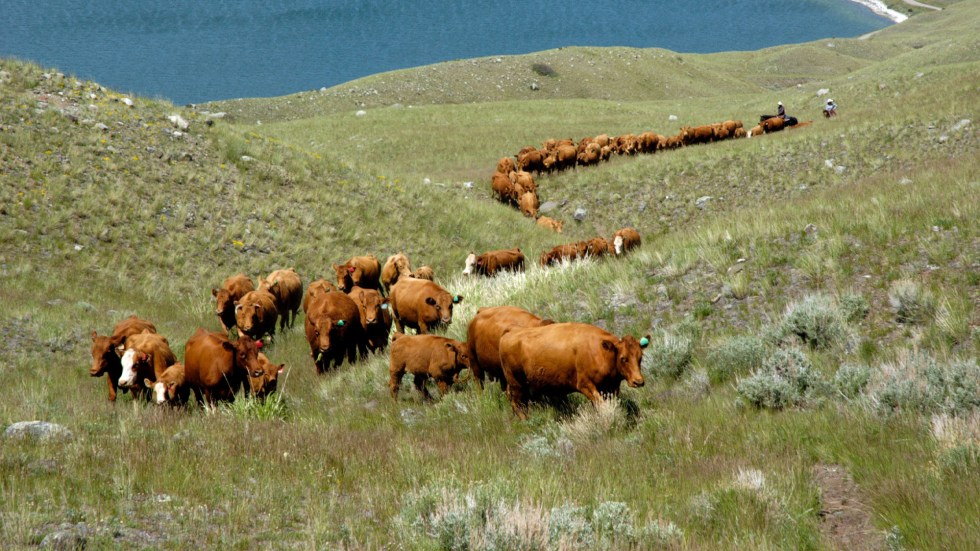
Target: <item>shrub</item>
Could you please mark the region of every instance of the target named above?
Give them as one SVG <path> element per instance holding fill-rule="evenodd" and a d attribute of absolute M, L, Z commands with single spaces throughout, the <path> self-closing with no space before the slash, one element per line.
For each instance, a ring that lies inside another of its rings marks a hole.
<path fill-rule="evenodd" d="M 614 502 L 608 501 L 598 504 L 592 511 L 592 525 L 603 541 L 610 544 L 614 542 L 628 542 L 633 540 L 635 536 L 632 520 L 632 514 L 628 505 L 622 502 Z"/>
<path fill-rule="evenodd" d="M 843 364 L 837 371 L 834 377 L 833 383 L 835 390 L 847 399 L 852 399 L 858 396 L 867 386 L 871 378 L 871 369 L 863 365 Z"/>
<path fill-rule="evenodd" d="M 736 336 L 730 338 L 726 341 L 709 352 L 707 362 L 707 368 L 710 381 L 715 384 L 727 381 L 734 375 L 744 373 L 753 368 L 761 366 L 765 358 L 766 350 L 765 343 L 759 338 L 752 336 Z"/>
<path fill-rule="evenodd" d="M 638 531 L 637 538 L 639 544 L 652 547 L 662 547 L 677 546 L 683 543 L 684 535 L 684 531 L 671 521 L 657 520 L 652 520 L 646 524 Z"/>
<path fill-rule="evenodd" d="M 626 411 L 620 407 L 620 400 L 615 397 L 610 397 L 601 401 L 594 407 L 587 405 L 583 406 L 572 419 L 561 423 L 559 431 L 574 443 L 581 443 L 594 441 L 614 431 L 625 429 L 628 424 Z"/>
<path fill-rule="evenodd" d="M 740 397 L 757 408 L 778 409 L 794 406 L 802 406 L 819 392 L 822 385 L 819 375 L 814 371 L 811 362 L 800 349 L 777 349 L 766 359 L 761 369 L 757 370 L 749 377 L 738 382 L 737 391 Z"/>
<path fill-rule="evenodd" d="M 792 334 L 797 336 L 805 343 L 815 348 L 826 348 L 844 341 L 847 335 L 847 328 L 843 316 L 829 296 L 820 294 L 806 296 L 800 301 L 788 306 L 782 322 L 783 335 Z"/>
<path fill-rule="evenodd" d="M 581 548 L 586 549 L 595 547 L 595 535 L 591 524 L 588 519 L 586 507 L 567 505 L 561 507 L 551 509 L 549 525 L 549 540 L 553 548 L 564 549 L 571 548 L 576 549 Z"/>
<path fill-rule="evenodd" d="M 980 409 L 980 369 L 975 358 L 967 360 L 954 360 L 944 363 L 932 356 L 922 353 L 911 353 L 899 358 L 895 363 L 881 365 L 881 378 L 872 394 L 879 409 L 887 412 L 899 410 L 927 413 L 948 413 L 952 415 L 964 415 Z"/>
<path fill-rule="evenodd" d="M 654 346 L 644 354 L 644 361 L 649 367 L 650 372 L 659 377 L 679 378 L 685 371 L 692 361 L 692 340 L 686 337 L 672 334 L 664 333 L 662 344 Z"/>
<path fill-rule="evenodd" d="M 557 72 L 549 65 L 545 63 L 538 62 L 531 65 L 533 71 L 537 74 L 541 76 L 552 77 L 557 76 Z"/>
<path fill-rule="evenodd" d="M 862 294 L 844 294 L 839 299 L 839 307 L 842 315 L 847 322 L 855 322 L 866 318 L 870 310 L 868 302 Z"/>
<path fill-rule="evenodd" d="M 245 419 L 272 420 L 288 420 L 291 414 L 289 403 L 285 396 L 276 392 L 264 398 L 257 398 L 250 396 L 239 396 L 235 401 L 225 405 L 220 410 L 233 416 Z"/>
<path fill-rule="evenodd" d="M 933 313 L 935 306 L 935 301 L 931 293 L 914 280 L 902 279 L 892 283 L 888 293 L 891 306 L 895 309 L 897 321 L 901 323 L 917 324 L 926 321 Z"/>

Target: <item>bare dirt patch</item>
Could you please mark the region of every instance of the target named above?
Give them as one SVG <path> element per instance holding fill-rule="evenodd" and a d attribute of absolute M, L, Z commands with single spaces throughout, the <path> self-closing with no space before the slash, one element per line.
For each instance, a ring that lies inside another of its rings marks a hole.
<path fill-rule="evenodd" d="M 820 529 L 825 538 L 835 549 L 848 550 L 885 550 L 885 542 L 882 533 L 873 526 L 871 508 L 865 502 L 860 489 L 845 468 L 839 465 L 818 464 L 814 468 L 814 480 L 821 492 Z"/>

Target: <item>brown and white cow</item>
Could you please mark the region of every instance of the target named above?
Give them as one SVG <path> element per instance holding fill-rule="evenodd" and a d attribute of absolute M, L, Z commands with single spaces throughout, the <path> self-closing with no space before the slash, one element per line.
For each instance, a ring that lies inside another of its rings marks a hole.
<path fill-rule="evenodd" d="M 235 312 L 235 303 L 241 299 L 247 293 L 255 290 L 252 280 L 242 272 L 235 275 L 227 277 L 222 283 L 221 288 L 212 288 L 212 294 L 216 300 L 216 313 L 221 323 L 223 331 L 227 332 L 236 325 Z"/>
<path fill-rule="evenodd" d="M 619 256 L 628 252 L 641 245 L 641 237 L 635 228 L 627 227 L 619 230 L 614 233 L 612 241 L 612 251 L 614 255 Z"/>
<path fill-rule="evenodd" d="M 246 335 L 234 341 L 230 341 L 226 335 L 199 328 L 186 343 L 184 367 L 186 385 L 193 391 L 198 402 L 204 404 L 213 405 L 218 401 L 233 401 L 236 393 L 246 382 L 250 373 L 261 370 L 258 358 L 259 349 L 255 340 Z"/>
<path fill-rule="evenodd" d="M 156 380 L 170 366 L 176 363 L 176 357 L 169 347 L 169 343 L 165 337 L 147 329 L 140 333 L 127 337 L 123 345 L 117 349 L 121 355 L 120 362 L 122 369 L 118 383 L 120 387 L 129 388 L 135 393 L 142 393 L 144 379 Z"/>
<path fill-rule="evenodd" d="M 157 404 L 168 404 L 178 406 L 184 406 L 188 401 L 190 390 L 186 383 L 186 377 L 184 365 L 178 362 L 171 365 L 154 381 L 144 377 L 144 386 L 150 390 L 150 400 Z"/>
<path fill-rule="evenodd" d="M 493 277 L 501 271 L 524 272 L 525 257 L 520 248 L 509 249 L 489 251 L 479 255 L 472 252 L 466 257 L 463 275 L 481 275 Z"/>
<path fill-rule="evenodd" d="M 93 361 L 89 373 L 94 377 L 107 376 L 108 400 L 114 402 L 117 396 L 118 380 L 122 373 L 122 366 L 117 348 L 121 346 L 129 336 L 141 333 L 145 330 L 156 332 L 155 326 L 150 322 L 134 316 L 130 316 L 116 324 L 110 336 L 99 336 L 96 331 L 92 331 L 92 339 L 93 343 L 91 351 Z"/>
<path fill-rule="evenodd" d="M 467 344 L 470 351 L 471 371 L 479 389 L 483 389 L 485 379 L 498 380 L 502 390 L 506 391 L 507 386 L 500 363 L 499 345 L 501 337 L 508 330 L 552 324 L 552 320 L 544 320 L 526 310 L 513 306 L 499 306 L 495 307 L 480 308 L 469 324 L 467 330 Z"/>
<path fill-rule="evenodd" d="M 280 333 L 287 327 L 292 327 L 297 313 L 301 306 L 304 297 L 302 279 L 293 268 L 272 271 L 266 278 L 260 280 L 259 289 L 268 291 L 273 295 L 279 319 Z"/>
<path fill-rule="evenodd" d="M 337 287 L 347 293 L 354 286 L 381 290 L 380 280 L 381 266 L 377 258 L 371 255 L 352 257 L 340 265 L 334 264 L 332 265 L 337 277 Z"/>
<path fill-rule="evenodd" d="M 354 300 L 344 293 L 337 291 L 333 291 L 318 296 L 311 301 L 305 322 L 305 332 L 317 372 L 322 374 L 332 367 L 339 368 L 342 364 L 345 357 L 352 365 L 356 360 L 359 352 L 364 356 L 367 351 L 358 307 Z"/>
<path fill-rule="evenodd" d="M 440 394 L 444 396 L 460 371 L 470 368 L 469 350 L 466 343 L 435 335 L 415 335 L 409 336 L 396 332 L 391 347 L 389 367 L 389 388 L 392 398 L 396 399 L 403 376 L 407 373 L 414 376 L 413 385 L 427 401 L 432 397 L 424 385 L 430 377 L 435 380 L 440 390 Z"/>
<path fill-rule="evenodd" d="M 453 306 L 462 302 L 464 296 L 451 294 L 442 287 L 432 281 L 410 278 L 400 280 L 392 289 L 390 300 L 390 306 L 393 319 L 398 331 L 403 332 L 406 327 L 415 329 L 422 334 L 428 333 L 432 330 L 450 324 L 452 320 Z"/>
<path fill-rule="evenodd" d="M 621 382 L 625 380 L 630 387 L 642 387 L 645 381 L 641 370 L 642 350 L 649 342 L 649 336 L 639 340 L 631 336 L 618 337 L 596 326 L 579 323 L 557 323 L 549 325 L 512 330 L 505 333 L 500 340 L 500 360 L 513 410 L 522 420 L 527 418 L 526 406 L 530 397 L 542 395 L 563 395 L 574 392 L 580 392 L 596 405 L 604 395 L 618 395 Z"/>
<path fill-rule="evenodd" d="M 265 335 L 273 336 L 275 331 L 278 312 L 275 296 L 268 291 L 260 289 L 246 293 L 235 305 L 236 321 L 240 335 L 247 335 L 253 339 L 259 339 Z"/>
<path fill-rule="evenodd" d="M 372 352 L 377 351 L 383 351 L 387 348 L 392 321 L 389 309 L 389 299 L 382 296 L 377 290 L 354 287 L 347 295 L 354 301 L 358 308 L 361 323 L 368 350 Z"/>

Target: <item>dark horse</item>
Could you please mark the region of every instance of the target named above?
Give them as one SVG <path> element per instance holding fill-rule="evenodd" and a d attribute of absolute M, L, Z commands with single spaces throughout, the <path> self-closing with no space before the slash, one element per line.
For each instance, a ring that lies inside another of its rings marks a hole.
<path fill-rule="evenodd" d="M 790 116 L 786 116 L 784 120 L 784 127 L 789 126 L 794 126 L 798 124 L 798 118 Z M 777 117 L 779 115 L 760 115 L 760 123 L 761 123 L 768 119 Z"/>

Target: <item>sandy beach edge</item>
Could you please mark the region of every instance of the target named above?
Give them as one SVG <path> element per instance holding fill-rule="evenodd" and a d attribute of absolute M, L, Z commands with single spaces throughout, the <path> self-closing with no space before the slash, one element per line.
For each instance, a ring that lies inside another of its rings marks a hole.
<path fill-rule="evenodd" d="M 883 1 L 879 0 L 848 0 L 866 7 L 876 14 L 887 18 L 896 23 L 900 23 L 908 19 L 908 16 L 895 10 L 889 9 Z"/>

